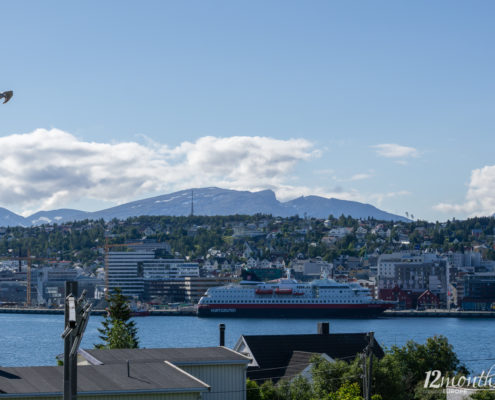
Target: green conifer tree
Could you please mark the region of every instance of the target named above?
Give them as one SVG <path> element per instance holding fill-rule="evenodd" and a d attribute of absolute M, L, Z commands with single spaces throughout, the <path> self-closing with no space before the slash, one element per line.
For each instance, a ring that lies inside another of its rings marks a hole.
<path fill-rule="evenodd" d="M 115 288 L 109 297 L 108 315 L 102 323 L 103 327 L 98 329 L 103 344 L 94 345 L 96 348 L 105 349 L 138 348 L 139 343 L 137 335 L 137 328 L 134 321 L 130 320 L 131 316 L 131 311 L 127 299 L 122 293 L 121 288 Z"/>

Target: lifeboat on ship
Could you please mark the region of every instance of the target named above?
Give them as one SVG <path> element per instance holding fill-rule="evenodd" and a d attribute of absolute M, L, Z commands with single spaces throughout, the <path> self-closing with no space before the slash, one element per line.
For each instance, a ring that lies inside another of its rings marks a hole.
<path fill-rule="evenodd" d="M 275 291 L 275 293 L 281 295 L 288 294 L 292 294 L 293 291 L 292 288 L 277 288 Z"/>
<path fill-rule="evenodd" d="M 256 289 L 255 293 L 261 295 L 266 295 L 274 293 L 272 289 L 264 288 L 260 288 Z"/>

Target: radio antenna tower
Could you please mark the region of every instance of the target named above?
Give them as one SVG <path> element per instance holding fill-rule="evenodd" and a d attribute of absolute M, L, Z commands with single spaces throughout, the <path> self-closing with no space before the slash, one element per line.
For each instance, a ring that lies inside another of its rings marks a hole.
<path fill-rule="evenodd" d="M 193 216 L 194 214 L 194 204 L 193 189 L 191 189 L 191 209 L 190 216 Z"/>

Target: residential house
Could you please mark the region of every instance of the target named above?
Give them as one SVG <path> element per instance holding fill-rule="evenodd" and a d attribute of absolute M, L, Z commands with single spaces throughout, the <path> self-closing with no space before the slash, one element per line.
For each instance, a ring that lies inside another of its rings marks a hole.
<path fill-rule="evenodd" d="M 117 369 L 125 367 L 129 361 L 131 372 L 143 364 L 159 365 L 164 364 L 174 368 L 179 372 L 201 383 L 210 390 L 200 392 L 201 396 L 196 398 L 204 400 L 246 400 L 246 368 L 250 361 L 248 357 L 223 346 L 216 347 L 180 348 L 130 349 L 101 350 L 97 349 L 83 349 L 79 351 L 79 365 L 104 366 Z"/>
<path fill-rule="evenodd" d="M 318 323 L 318 333 L 314 334 L 261 335 L 242 335 L 234 347 L 235 351 L 244 355 L 251 359 L 247 371 L 247 377 L 258 382 L 269 380 L 276 382 L 283 377 L 287 378 L 292 372 L 297 373 L 304 371 L 311 365 L 311 356 L 315 354 L 321 355 L 328 360 L 337 360 L 352 361 L 359 354 L 363 353 L 370 343 L 370 336 L 366 333 L 348 333 L 330 334 L 328 323 Z M 375 340 L 372 345 L 373 354 L 378 357 L 383 357 L 384 353 L 379 344 Z M 297 363 L 299 368 L 294 368 Z"/>
<path fill-rule="evenodd" d="M 96 400 L 132 399 L 153 400 L 194 400 L 207 399 L 203 395 L 208 393 L 212 389 L 209 385 L 166 360 L 158 362 L 130 362 L 129 367 L 126 362 L 103 365 L 90 365 L 78 367 L 78 398 Z M 41 367 L 0 367 L 0 398 L 17 399 L 30 399 L 39 398 L 45 400 L 58 400 L 62 397 L 64 380 L 63 381 L 64 366 L 43 366 Z"/>

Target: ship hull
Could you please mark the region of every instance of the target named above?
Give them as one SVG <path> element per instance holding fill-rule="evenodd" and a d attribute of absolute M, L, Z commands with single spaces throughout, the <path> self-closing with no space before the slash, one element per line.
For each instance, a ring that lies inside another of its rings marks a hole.
<path fill-rule="evenodd" d="M 260 307 L 257 305 L 241 305 L 237 304 L 233 305 L 226 304 L 224 305 L 200 305 L 198 308 L 198 317 L 213 318 L 375 318 L 382 314 L 385 310 L 392 306 L 388 304 L 338 305 L 326 305 L 320 304 L 314 305 L 298 305 L 298 308 L 293 305 L 264 305 Z"/>

